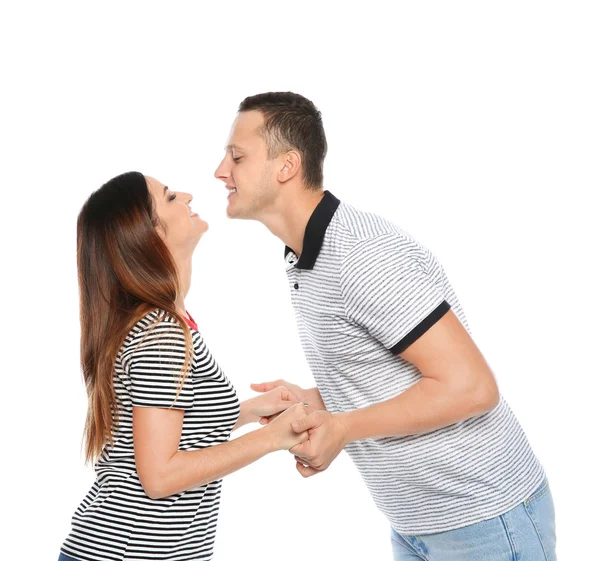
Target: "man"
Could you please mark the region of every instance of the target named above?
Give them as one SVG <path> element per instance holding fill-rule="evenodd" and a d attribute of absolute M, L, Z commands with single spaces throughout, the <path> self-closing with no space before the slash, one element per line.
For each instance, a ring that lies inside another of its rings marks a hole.
<path fill-rule="evenodd" d="M 286 271 L 302 345 L 318 387 L 306 390 L 282 380 L 252 386 L 261 393 L 283 384 L 312 406 L 313 412 L 293 427 L 297 431 L 309 430 L 310 440 L 290 450 L 296 455 L 296 468 L 306 478 L 325 470 L 344 448 L 360 471 L 378 507 L 391 522 L 394 559 L 479 560 L 554 559 L 555 539 L 553 505 L 545 475 L 514 415 L 498 391 L 494 376 L 469 334 L 466 319 L 452 287 L 435 256 L 406 233 L 383 218 L 354 209 L 323 189 L 323 166 L 327 145 L 320 113 L 311 101 L 294 93 L 268 93 L 245 98 L 233 125 L 224 158 L 215 173 L 229 189 L 227 216 L 260 221 L 285 244 Z"/>

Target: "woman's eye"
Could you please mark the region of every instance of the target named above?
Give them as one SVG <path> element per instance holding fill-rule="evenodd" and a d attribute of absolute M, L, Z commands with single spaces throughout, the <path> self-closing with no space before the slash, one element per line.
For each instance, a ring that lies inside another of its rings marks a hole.
<path fill-rule="evenodd" d="M 176 194 L 171 194 L 170 196 L 169 194 L 168 200 L 171 201 L 175 199 L 176 198 Z"/>

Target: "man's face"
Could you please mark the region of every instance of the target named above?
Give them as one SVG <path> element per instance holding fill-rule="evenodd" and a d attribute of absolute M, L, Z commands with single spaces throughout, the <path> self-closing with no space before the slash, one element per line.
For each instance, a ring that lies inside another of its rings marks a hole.
<path fill-rule="evenodd" d="M 234 121 L 226 149 L 226 154 L 215 172 L 215 177 L 223 181 L 229 191 L 227 213 L 230 218 L 260 219 L 263 213 L 274 200 L 277 193 L 277 158 L 268 160 L 268 149 L 265 141 L 259 131 L 264 123 L 263 115 L 257 111 L 241 112 Z"/>

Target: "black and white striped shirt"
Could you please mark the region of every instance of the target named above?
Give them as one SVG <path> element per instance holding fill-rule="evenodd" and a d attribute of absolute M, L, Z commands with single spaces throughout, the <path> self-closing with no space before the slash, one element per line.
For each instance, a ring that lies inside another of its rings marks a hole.
<path fill-rule="evenodd" d="M 151 499 L 144 492 L 136 470 L 133 441 L 132 422 L 133 406 L 144 407 L 173 408 L 185 410 L 179 450 L 197 450 L 226 442 L 239 416 L 240 406 L 235 390 L 212 357 L 199 332 L 192 329 L 193 353 L 191 369 L 177 397 L 177 392 L 185 356 L 185 339 L 180 324 L 157 309 L 140 320 L 128 334 L 115 361 L 114 382 L 118 404 L 119 424 L 115 432 L 114 446 L 106 446 L 95 467 L 97 479 L 72 518 L 72 529 L 61 549 L 66 554 L 82 561 L 159 560 L 186 561 L 212 558 L 221 489 L 221 479 L 162 499 Z"/>
<path fill-rule="evenodd" d="M 286 270 L 302 346 L 326 406 L 330 412 L 345 412 L 366 407 L 396 397 L 423 378 L 413 364 L 397 356 L 434 324 L 451 308 L 468 330 L 466 318 L 442 267 L 433 254 L 405 232 L 381 217 L 354 209 L 327 192 L 307 224 L 300 260 L 290 248 L 286 248 Z M 502 397 L 499 405 L 490 412 L 426 434 L 403 437 L 372 438 L 350 443 L 346 449 L 361 473 L 377 505 L 400 534 L 424 534 L 450 530 L 497 516 L 522 502 L 542 481 L 544 473 L 519 424 Z"/>

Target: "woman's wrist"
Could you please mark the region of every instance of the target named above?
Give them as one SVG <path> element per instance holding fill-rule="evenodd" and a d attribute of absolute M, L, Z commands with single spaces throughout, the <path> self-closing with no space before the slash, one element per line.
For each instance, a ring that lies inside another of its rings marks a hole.
<path fill-rule="evenodd" d="M 260 428 L 256 432 L 264 437 L 267 448 L 269 453 L 280 451 L 282 449 L 277 439 L 274 429 L 273 425 L 268 424 Z"/>
<path fill-rule="evenodd" d="M 304 391 L 304 396 L 303 400 L 309 403 L 310 406 L 315 410 L 321 409 L 326 410 L 321 394 L 317 387 L 313 387 L 308 389 Z"/>
<path fill-rule="evenodd" d="M 234 430 L 252 422 L 258 422 L 259 419 L 260 418 L 253 413 L 252 402 L 253 398 L 247 400 L 240 403 L 240 414 L 237 422 L 234 428 Z"/>

